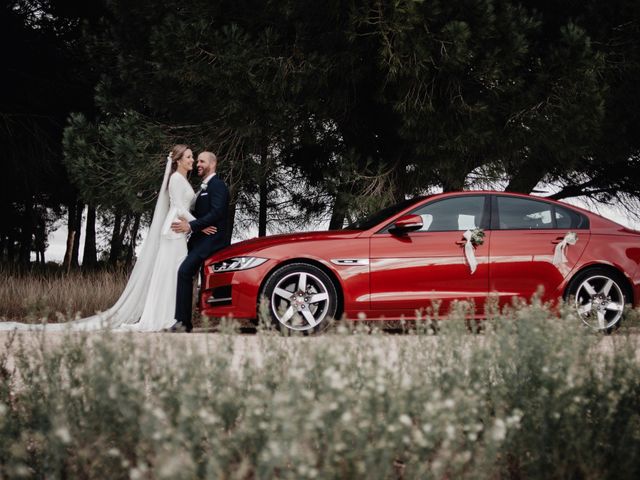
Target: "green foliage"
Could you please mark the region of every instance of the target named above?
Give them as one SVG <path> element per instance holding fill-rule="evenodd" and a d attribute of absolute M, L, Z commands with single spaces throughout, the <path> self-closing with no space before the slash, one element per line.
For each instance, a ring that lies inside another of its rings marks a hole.
<path fill-rule="evenodd" d="M 0 472 L 3 476 L 102 477 L 107 470 L 111 478 L 524 478 L 636 478 L 640 471 L 640 367 L 635 336 L 600 337 L 581 328 L 575 316 L 565 312 L 559 316 L 536 304 L 493 316 L 480 334 L 470 334 L 462 306 L 450 320 L 440 322 L 437 336 L 421 326 L 404 336 L 390 336 L 362 327 L 339 326 L 335 333 L 318 338 L 281 337 L 264 330 L 254 337 L 238 337 L 229 329 L 207 338 L 144 338 L 106 334 L 96 336 L 68 335 L 56 347 L 44 336 L 39 347 L 10 338 L 0 358 L 0 442 Z"/>
<path fill-rule="evenodd" d="M 160 128 L 133 111 L 127 111 L 119 116 L 108 116 L 97 124 L 90 122 L 83 114 L 72 114 L 65 130 L 63 139 L 65 163 L 69 176 L 78 189 L 84 201 L 106 208 L 113 208 L 138 213 L 146 212 L 155 202 L 166 163 L 166 155 L 161 154 L 163 138 Z"/>

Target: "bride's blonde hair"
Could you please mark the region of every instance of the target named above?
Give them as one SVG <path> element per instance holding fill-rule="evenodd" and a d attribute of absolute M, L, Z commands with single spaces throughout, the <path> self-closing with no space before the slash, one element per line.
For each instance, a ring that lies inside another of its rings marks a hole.
<path fill-rule="evenodd" d="M 186 151 L 190 147 L 185 144 L 176 144 L 172 149 L 170 153 L 171 161 L 171 175 L 177 170 L 177 163 L 182 157 Z M 167 182 L 167 191 L 169 186 Z"/>
<path fill-rule="evenodd" d="M 177 163 L 182 157 L 186 151 L 190 147 L 185 144 L 176 144 L 172 149 L 170 155 L 172 160 L 171 167 L 171 173 L 175 172 L 177 168 Z"/>

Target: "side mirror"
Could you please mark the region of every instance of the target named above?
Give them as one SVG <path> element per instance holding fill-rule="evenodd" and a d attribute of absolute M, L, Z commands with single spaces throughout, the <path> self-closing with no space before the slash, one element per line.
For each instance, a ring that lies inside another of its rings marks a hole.
<path fill-rule="evenodd" d="M 404 215 L 397 219 L 389 230 L 393 234 L 398 234 L 402 235 L 412 231 L 420 230 L 423 226 L 422 218 L 418 215 Z"/>

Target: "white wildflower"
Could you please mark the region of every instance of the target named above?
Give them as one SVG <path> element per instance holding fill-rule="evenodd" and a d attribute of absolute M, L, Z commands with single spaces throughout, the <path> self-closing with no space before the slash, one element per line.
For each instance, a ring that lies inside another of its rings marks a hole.
<path fill-rule="evenodd" d="M 518 428 L 523 415 L 523 412 L 519 409 L 514 409 L 511 416 L 508 417 L 506 422 L 508 427 L 511 428 Z"/>
<path fill-rule="evenodd" d="M 66 427 L 63 426 L 56 429 L 55 434 L 62 443 L 66 445 L 70 443 L 71 443 L 72 438 L 69 431 Z"/>
<path fill-rule="evenodd" d="M 471 452 L 469 451 L 464 451 L 462 452 L 457 454 L 455 458 L 456 461 L 462 464 L 466 464 L 467 463 L 471 460 L 472 456 Z"/>
<path fill-rule="evenodd" d="M 494 422 L 493 427 L 491 431 L 491 436 L 494 441 L 499 442 L 503 441 L 506 437 L 507 429 L 505 422 L 502 419 L 498 418 Z"/>
<path fill-rule="evenodd" d="M 188 472 L 193 470 L 194 465 L 190 456 L 183 452 L 177 452 L 179 454 L 161 457 L 163 461 L 159 466 L 157 473 L 159 478 L 173 479 L 183 475 L 189 477 Z"/>
<path fill-rule="evenodd" d="M 446 426 L 445 430 L 447 438 L 452 439 L 456 438 L 455 437 L 456 430 L 454 426 L 449 424 L 449 425 Z"/>
<path fill-rule="evenodd" d="M 408 427 L 412 426 L 412 421 L 410 417 L 406 414 L 402 414 L 399 418 L 399 422 L 404 425 Z"/>
<path fill-rule="evenodd" d="M 107 452 L 107 456 L 114 457 L 119 457 L 120 455 L 120 451 L 116 448 L 110 448 Z"/>

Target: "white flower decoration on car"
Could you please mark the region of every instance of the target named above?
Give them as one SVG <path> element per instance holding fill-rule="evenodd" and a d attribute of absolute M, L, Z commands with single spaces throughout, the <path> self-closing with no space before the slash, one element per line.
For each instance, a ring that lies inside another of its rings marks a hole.
<path fill-rule="evenodd" d="M 484 242 L 485 232 L 480 228 L 475 228 L 471 230 L 471 238 L 470 240 L 473 246 L 476 247 L 482 245 Z"/>
<path fill-rule="evenodd" d="M 562 240 L 562 241 L 557 244 L 554 251 L 553 261 L 553 265 L 558 266 L 568 261 L 565 253 L 568 246 L 577 244 L 578 239 L 578 235 L 574 232 L 568 232 Z"/>
<path fill-rule="evenodd" d="M 470 229 L 464 232 L 463 236 L 466 241 L 464 245 L 464 253 L 470 268 L 472 275 L 477 268 L 478 263 L 474 253 L 474 249 L 478 246 L 483 244 L 484 240 L 485 234 L 483 230 L 479 228 L 476 228 L 472 230 Z"/>

